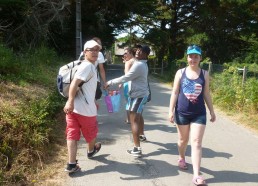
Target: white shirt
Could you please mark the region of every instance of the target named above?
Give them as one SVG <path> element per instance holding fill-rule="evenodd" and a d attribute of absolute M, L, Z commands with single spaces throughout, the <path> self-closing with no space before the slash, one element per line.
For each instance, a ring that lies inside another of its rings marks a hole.
<path fill-rule="evenodd" d="M 98 64 L 102 64 L 105 63 L 104 55 L 103 55 L 101 51 L 100 53 L 99 51 L 97 60 L 94 64 L 96 69 L 97 69 Z M 78 59 L 79 61 L 84 54 L 82 51 Z M 97 77 L 99 82 L 100 82 L 100 78 L 98 74 L 99 74 L 97 70 Z"/>
<path fill-rule="evenodd" d="M 98 58 L 96 62 L 95 63 L 95 67 L 99 66 L 97 65 L 99 64 L 101 64 L 105 63 L 104 55 L 101 53 L 103 52 L 99 52 L 98 54 Z"/>
<path fill-rule="evenodd" d="M 97 83 L 97 75 L 95 66 L 90 62 L 86 60 L 84 60 L 80 65 L 77 72 L 76 73 L 74 78 L 82 80 L 85 82 L 82 86 L 82 92 L 80 89 L 77 93 L 75 97 L 74 104 L 74 111 L 72 111 L 81 115 L 92 117 L 97 115 L 97 111 L 95 103 L 95 95 Z"/>
<path fill-rule="evenodd" d="M 98 64 L 102 64 L 105 63 L 104 54 L 103 56 L 102 52 L 99 52 L 98 54 L 98 58 L 96 62 L 95 63 L 95 67 L 97 71 L 97 77 L 99 83 L 100 81 L 100 76 L 97 68 Z"/>

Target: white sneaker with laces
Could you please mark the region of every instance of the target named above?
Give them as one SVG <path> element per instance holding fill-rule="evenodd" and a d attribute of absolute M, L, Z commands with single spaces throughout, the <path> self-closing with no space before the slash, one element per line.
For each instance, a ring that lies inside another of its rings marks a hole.
<path fill-rule="evenodd" d="M 142 156 L 142 152 L 141 147 L 135 147 L 131 150 L 127 150 L 127 153 L 133 155 L 135 157 L 141 157 Z"/>

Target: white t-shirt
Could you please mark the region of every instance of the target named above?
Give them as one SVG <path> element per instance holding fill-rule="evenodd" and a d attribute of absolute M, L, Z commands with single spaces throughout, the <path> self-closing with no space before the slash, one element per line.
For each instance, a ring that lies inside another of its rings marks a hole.
<path fill-rule="evenodd" d="M 105 63 L 104 54 L 103 56 L 102 52 L 100 52 L 99 51 L 97 60 L 94 65 L 95 65 L 96 68 L 98 65 L 98 64 L 102 64 Z M 80 61 L 82 57 L 84 58 L 83 55 L 84 57 L 84 53 L 82 51 L 78 59 L 78 61 Z"/>
<path fill-rule="evenodd" d="M 102 64 L 105 63 L 104 54 L 103 56 L 102 52 L 99 52 L 98 54 L 98 58 L 96 62 L 95 63 L 95 68 L 97 69 L 98 64 Z M 100 81 L 100 76 L 98 70 L 97 71 L 97 76 L 99 83 Z"/>
<path fill-rule="evenodd" d="M 98 54 L 98 58 L 96 62 L 95 63 L 95 67 L 99 66 L 97 65 L 99 64 L 101 64 L 105 63 L 104 55 L 101 53 L 103 52 L 99 52 Z"/>
<path fill-rule="evenodd" d="M 80 89 L 77 93 L 75 97 L 74 104 L 74 111 L 72 111 L 81 115 L 92 117 L 97 115 L 97 111 L 95 103 L 95 95 L 97 83 L 97 75 L 95 66 L 90 62 L 86 60 L 84 60 L 80 65 L 77 72 L 76 73 L 74 78 L 82 80 L 85 82 L 82 86 L 82 92 Z"/>

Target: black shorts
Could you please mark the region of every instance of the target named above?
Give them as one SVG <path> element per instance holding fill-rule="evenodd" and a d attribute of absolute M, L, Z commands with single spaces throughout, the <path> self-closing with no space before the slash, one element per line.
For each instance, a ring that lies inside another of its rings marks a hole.
<path fill-rule="evenodd" d="M 203 114 L 191 116 L 183 116 L 179 114 L 176 111 L 175 113 L 175 123 L 179 125 L 188 125 L 192 123 L 203 124 L 201 125 L 206 125 L 207 120 L 206 115 L 207 114 Z"/>

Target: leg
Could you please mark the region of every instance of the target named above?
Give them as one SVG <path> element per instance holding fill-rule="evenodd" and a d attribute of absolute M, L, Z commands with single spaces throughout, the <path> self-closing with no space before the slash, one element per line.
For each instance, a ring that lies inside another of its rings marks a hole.
<path fill-rule="evenodd" d="M 77 148 L 77 141 L 79 141 L 80 137 L 80 126 L 78 120 L 79 115 L 74 113 L 75 114 L 67 114 L 66 117 L 66 124 L 67 122 L 66 131 L 67 146 L 68 152 L 68 163 L 74 164 L 76 162 Z"/>
<path fill-rule="evenodd" d="M 96 143 L 96 141 L 98 130 L 98 126 L 96 116 L 91 117 L 83 116 L 80 118 L 81 126 L 81 130 L 86 142 L 87 142 L 87 154 L 88 158 L 92 158 L 100 149 L 101 147 L 101 143 Z"/>
<path fill-rule="evenodd" d="M 140 119 L 140 114 L 131 111 L 130 114 L 131 127 L 133 138 L 134 143 L 135 147 L 140 147 L 139 134 L 139 129 L 140 131 L 139 127 Z"/>
<path fill-rule="evenodd" d="M 139 123 L 139 135 L 144 135 L 144 120 L 142 114 L 140 114 L 139 118 L 140 116 Z"/>
<path fill-rule="evenodd" d="M 140 114 L 131 111 L 130 114 L 131 127 L 132 131 L 133 138 L 134 144 L 134 148 L 131 150 L 127 150 L 127 154 L 128 153 L 136 157 L 141 157 L 142 153 L 140 145 L 139 132 L 139 126 L 140 118 Z"/>
<path fill-rule="evenodd" d="M 75 140 L 67 140 L 68 156 L 69 163 L 74 163 L 76 162 L 77 146 L 77 141 Z"/>
<path fill-rule="evenodd" d="M 200 172 L 201 159 L 202 155 L 202 141 L 205 129 L 205 125 L 193 123 L 191 125 L 191 145 L 192 149 L 191 154 L 193 167 L 194 177 L 195 177 L 199 176 Z"/>
<path fill-rule="evenodd" d="M 92 152 L 94 149 L 94 147 L 96 142 L 96 138 L 95 138 L 92 140 L 87 144 L 88 152 Z"/>
<path fill-rule="evenodd" d="M 130 113 L 131 112 L 127 111 L 126 110 L 127 118 L 126 120 L 128 120 L 125 122 L 129 124 L 130 122 Z"/>
<path fill-rule="evenodd" d="M 185 154 L 187 146 L 189 140 L 190 126 L 191 125 L 177 125 L 178 137 L 178 146 L 179 156 L 179 160 L 183 159 L 184 161 L 185 159 Z"/>
<path fill-rule="evenodd" d="M 75 140 L 67 140 L 68 156 L 68 161 L 67 165 L 65 169 L 65 172 L 71 173 L 76 172 L 80 170 L 80 168 L 78 164 L 76 159 L 77 149 L 77 141 Z"/>

